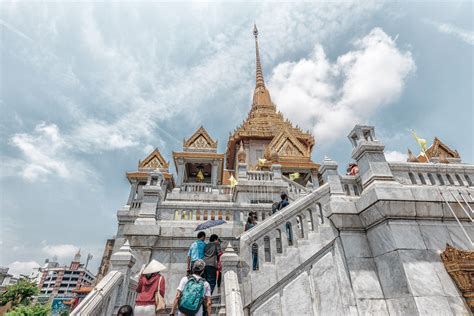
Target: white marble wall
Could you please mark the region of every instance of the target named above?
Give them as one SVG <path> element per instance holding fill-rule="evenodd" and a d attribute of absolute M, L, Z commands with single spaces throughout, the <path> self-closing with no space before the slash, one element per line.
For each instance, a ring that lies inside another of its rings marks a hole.
<path fill-rule="evenodd" d="M 471 315 L 453 280 L 448 275 L 439 255 L 447 243 L 460 248 L 469 249 L 466 238 L 460 234 L 460 228 L 454 222 L 403 220 L 391 220 L 371 228 L 367 233 L 369 247 L 372 252 L 383 295 L 390 315 L 405 315 L 409 314 L 432 315 Z M 345 248 L 354 248 L 354 241 L 345 241 Z M 472 225 L 466 228 L 472 236 L 474 232 Z M 357 288 L 353 288 L 357 297 Z"/>

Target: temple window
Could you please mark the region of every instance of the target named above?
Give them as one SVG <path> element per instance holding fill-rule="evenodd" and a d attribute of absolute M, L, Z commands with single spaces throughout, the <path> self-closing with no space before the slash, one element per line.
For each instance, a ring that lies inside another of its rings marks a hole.
<path fill-rule="evenodd" d="M 463 186 L 464 184 L 461 178 L 458 174 L 455 174 L 456 180 L 458 181 L 459 185 Z"/>
<path fill-rule="evenodd" d="M 350 192 L 349 187 L 346 183 L 344 186 L 344 190 L 346 194 L 347 195 L 351 195 Z"/>
<path fill-rule="evenodd" d="M 201 214 L 200 210 L 197 210 L 196 213 L 196 220 L 201 220 Z"/>
<path fill-rule="evenodd" d="M 319 225 L 325 224 L 324 223 L 324 218 L 321 204 L 320 203 L 316 203 L 316 205 L 318 208 L 319 213 L 318 215 L 319 221 Z"/>
<path fill-rule="evenodd" d="M 445 183 L 441 175 L 442 174 L 437 174 L 438 182 L 439 180 L 440 185 L 445 185 Z"/>
<path fill-rule="evenodd" d="M 179 212 L 180 211 L 176 210 L 174 216 L 174 220 L 179 220 Z"/>
<path fill-rule="evenodd" d="M 278 228 L 276 231 L 277 231 L 276 244 L 276 249 L 277 253 L 282 253 L 282 245 L 281 232 Z"/>
<path fill-rule="evenodd" d="M 419 177 L 422 184 L 425 185 L 426 185 L 426 182 L 424 176 L 420 173 L 418 173 L 418 177 Z"/>
<path fill-rule="evenodd" d="M 309 231 L 312 231 L 316 230 L 314 228 L 314 224 L 313 220 L 312 213 L 311 209 L 308 209 L 308 227 Z"/>
<path fill-rule="evenodd" d="M 473 186 L 472 182 L 469 176 L 469 175 L 466 174 L 465 177 L 466 181 L 467 181 L 469 186 Z"/>
<path fill-rule="evenodd" d="M 353 185 L 354 194 L 357 196 L 359 196 L 360 195 L 357 185 Z"/>
<path fill-rule="evenodd" d="M 287 238 L 288 245 L 291 246 L 293 245 L 293 237 L 292 224 L 289 222 L 287 222 L 285 226 L 286 230 Z"/>
<path fill-rule="evenodd" d="M 203 220 L 208 220 L 208 211 L 204 210 L 203 213 Z"/>
<path fill-rule="evenodd" d="M 215 212 L 213 211 L 211 211 L 210 218 L 210 220 L 215 220 Z"/>
<path fill-rule="evenodd" d="M 304 238 L 304 232 L 303 221 L 301 216 L 297 216 L 296 219 L 297 221 L 298 229 L 300 232 L 300 237 L 303 238 Z"/>
<path fill-rule="evenodd" d="M 264 239 L 264 246 L 265 258 L 265 262 L 271 262 L 271 253 L 270 238 L 267 236 L 265 236 Z"/>
<path fill-rule="evenodd" d="M 436 185 L 436 183 L 432 174 L 430 173 L 428 173 L 428 177 L 430 181 L 431 185 Z"/>
<path fill-rule="evenodd" d="M 410 179 L 412 183 L 413 184 L 417 184 L 416 181 L 415 177 L 414 177 L 413 173 L 409 172 L 408 174 Z"/>
<path fill-rule="evenodd" d="M 454 185 L 454 182 L 452 178 L 449 174 L 446 174 L 447 179 L 450 184 L 450 185 Z"/>

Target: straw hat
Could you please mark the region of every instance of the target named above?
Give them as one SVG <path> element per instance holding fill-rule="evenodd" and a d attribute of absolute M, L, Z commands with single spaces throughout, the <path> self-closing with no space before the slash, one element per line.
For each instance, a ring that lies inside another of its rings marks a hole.
<path fill-rule="evenodd" d="M 167 269 L 167 267 L 158 261 L 154 259 L 146 266 L 142 273 L 145 274 L 149 274 L 163 271 Z"/>

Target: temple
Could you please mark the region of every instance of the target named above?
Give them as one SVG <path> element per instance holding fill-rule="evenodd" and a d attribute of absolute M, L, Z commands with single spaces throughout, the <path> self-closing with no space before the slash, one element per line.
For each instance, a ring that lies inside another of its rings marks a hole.
<path fill-rule="evenodd" d="M 173 169 L 157 148 L 137 164 L 136 170 L 126 173 L 130 186 L 130 193 L 124 206 L 117 211 L 117 232 L 115 237 L 107 241 L 101 265 L 99 282 L 70 315 L 116 315 L 118 308 L 125 303 L 134 306 L 138 273 L 153 258 L 168 266 L 163 273 L 167 283 L 165 297 L 168 308 L 161 315 L 168 314 L 179 281 L 186 272 L 186 259 L 188 248 L 196 236 L 196 227 L 207 220 L 224 220 L 224 224 L 206 230 L 206 235 L 219 234 L 225 250 L 222 259 L 222 285 L 213 292 L 212 315 L 470 315 L 474 305 L 473 261 L 474 218 L 474 165 L 462 162 L 460 155 L 436 138 L 423 155 L 416 156 L 410 151 L 406 162 L 387 162 L 383 143 L 376 137 L 375 128 L 369 125 L 356 125 L 348 135 L 348 143 L 352 148 L 350 173 L 339 174 L 337 162 L 327 157 L 319 164 L 311 160 L 315 139 L 283 117 L 273 102 L 265 83 L 259 52 L 258 31 L 254 25 L 256 57 L 256 83 L 249 112 L 244 122 L 229 134 L 225 153 L 219 153 L 217 140 L 202 125 L 191 135 L 184 135 L 182 148 L 172 152 Z M 273 215 L 272 204 L 280 199 L 281 192 L 288 195 L 290 204 Z M 255 212 L 258 218 L 256 227 L 244 232 L 244 224 L 250 212 Z M 257 256 L 258 270 L 252 264 L 253 256 Z"/>

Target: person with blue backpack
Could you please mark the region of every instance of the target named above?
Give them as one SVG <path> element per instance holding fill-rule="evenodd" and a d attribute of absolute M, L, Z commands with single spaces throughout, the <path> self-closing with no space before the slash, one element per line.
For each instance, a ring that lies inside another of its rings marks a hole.
<path fill-rule="evenodd" d="M 195 261 L 199 259 L 203 259 L 205 254 L 205 249 L 206 245 L 205 240 L 206 236 L 205 232 L 201 231 L 197 234 L 197 240 L 192 243 L 188 251 L 187 258 L 187 274 L 191 274 L 191 268 L 192 268 Z"/>
<path fill-rule="evenodd" d="M 199 259 L 194 262 L 192 269 L 192 274 L 189 275 L 182 278 L 179 284 L 173 306 L 169 315 L 174 315 L 177 310 L 177 316 L 187 316 L 185 315 L 203 316 L 203 305 L 205 304 L 207 311 L 211 311 L 211 292 L 209 283 L 202 277 L 205 269 L 205 261 Z"/>

